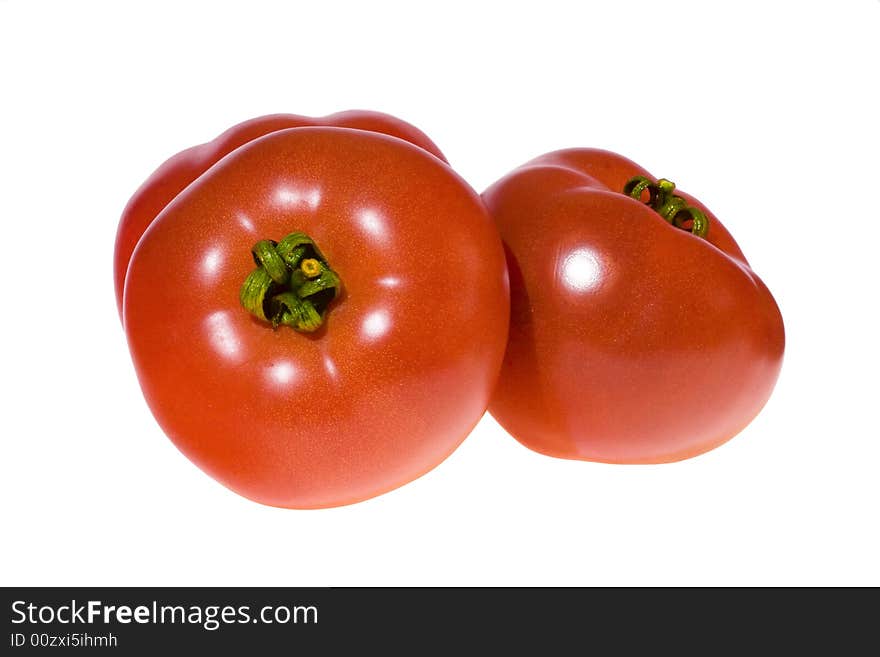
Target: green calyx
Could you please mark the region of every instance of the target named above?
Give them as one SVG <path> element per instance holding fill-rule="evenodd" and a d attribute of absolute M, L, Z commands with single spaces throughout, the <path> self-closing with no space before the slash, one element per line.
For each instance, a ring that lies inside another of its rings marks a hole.
<path fill-rule="evenodd" d="M 253 258 L 257 266 L 246 278 L 240 289 L 240 301 L 242 306 L 255 317 L 272 324 L 274 329 L 283 324 L 303 333 L 314 332 L 322 326 L 330 303 L 337 297 L 341 288 L 340 278 L 327 261 L 312 239 L 304 233 L 297 232 L 290 234 L 279 242 L 271 240 L 261 240 L 252 249 Z"/>
<path fill-rule="evenodd" d="M 683 230 L 688 230 L 697 237 L 705 238 L 709 228 L 709 219 L 702 211 L 695 207 L 688 205 L 686 200 L 680 196 L 674 194 L 675 184 L 667 179 L 660 179 L 655 182 L 644 176 L 634 176 L 624 186 L 623 193 L 640 202 L 644 193 L 648 192 L 648 199 L 644 202 L 659 214 L 667 222 Z"/>

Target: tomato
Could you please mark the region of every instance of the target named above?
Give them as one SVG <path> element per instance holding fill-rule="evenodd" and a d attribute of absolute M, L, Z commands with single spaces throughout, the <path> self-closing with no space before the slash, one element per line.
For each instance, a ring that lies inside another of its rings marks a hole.
<path fill-rule="evenodd" d="M 278 114 L 262 116 L 237 124 L 210 142 L 189 148 L 169 158 L 142 184 L 129 201 L 118 225 L 114 258 L 114 276 L 117 304 L 121 317 L 123 294 L 126 272 L 131 255 L 139 239 L 159 212 L 187 186 L 223 157 L 243 144 L 272 132 L 293 127 L 316 126 L 338 126 L 373 131 L 397 137 L 418 145 L 445 162 L 443 154 L 425 134 L 410 124 L 395 117 L 380 112 L 353 110 L 322 117 L 311 117 L 289 114 Z"/>
<path fill-rule="evenodd" d="M 274 131 L 235 150 L 206 171 L 165 207 L 139 240 L 126 272 L 123 308 L 124 324 L 138 379 L 154 416 L 177 447 L 204 471 L 243 496 L 269 505 L 298 508 L 328 507 L 356 502 L 398 487 L 433 468 L 456 448 L 484 413 L 503 357 L 509 310 L 507 274 L 501 240 L 478 195 L 440 159 L 411 143 L 375 132 L 335 127 L 303 127 Z"/>
<path fill-rule="evenodd" d="M 685 459 L 716 447 L 742 430 L 767 402 L 780 370 L 784 347 L 783 321 L 772 295 L 751 268 L 730 233 L 705 206 L 621 156 L 597 149 L 572 149 L 551 153 L 521 166 L 491 186 L 482 196 L 506 244 L 511 290 L 511 326 L 502 371 L 489 411 L 512 436 L 536 451 L 558 457 L 617 463 L 657 463 Z"/>

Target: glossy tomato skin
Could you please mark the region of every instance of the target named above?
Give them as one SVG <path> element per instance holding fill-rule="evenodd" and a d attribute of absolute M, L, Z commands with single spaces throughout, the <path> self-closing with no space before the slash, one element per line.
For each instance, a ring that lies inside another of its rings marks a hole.
<path fill-rule="evenodd" d="M 154 416 L 178 448 L 207 473 L 241 495 L 272 506 L 316 509 L 356 502 L 400 486 L 433 468 L 455 449 L 485 412 L 504 352 L 509 312 L 507 273 L 500 238 L 477 194 L 439 159 L 413 144 L 377 133 L 341 128 L 313 127 L 275 131 L 234 151 L 177 196 L 150 225 L 133 253 L 125 287 L 124 324 L 140 384 Z M 261 238 L 279 239 L 296 230 L 310 234 L 342 281 L 343 295 L 331 305 L 325 324 L 316 334 L 301 334 L 283 326 L 274 330 L 239 306 L 239 287 L 254 265 L 249 249 Z"/>
<path fill-rule="evenodd" d="M 435 144 L 421 131 L 409 123 L 390 115 L 374 111 L 350 110 L 322 117 L 311 117 L 292 114 L 275 114 L 258 117 L 239 123 L 209 142 L 186 149 L 168 159 L 144 182 L 131 198 L 123 211 L 117 230 L 114 258 L 114 281 L 118 308 L 121 316 L 123 294 L 127 267 L 133 251 L 140 237 L 163 208 L 184 189 L 223 157 L 242 145 L 272 132 L 295 127 L 320 126 L 346 127 L 382 133 L 403 139 L 423 148 L 445 162 L 445 158 Z"/>
<path fill-rule="evenodd" d="M 531 449 L 557 457 L 615 463 L 663 463 L 695 456 L 722 444 L 746 426 L 767 402 L 780 371 L 784 347 L 783 321 L 775 301 L 720 221 L 695 198 L 675 190 L 710 218 L 709 231 L 704 240 L 667 223 L 653 209 L 620 193 L 627 181 L 635 175 L 652 176 L 627 158 L 598 149 L 571 149 L 547 154 L 516 169 L 482 194 L 505 242 L 511 286 L 511 322 L 508 347 L 489 411 L 509 433 Z"/>

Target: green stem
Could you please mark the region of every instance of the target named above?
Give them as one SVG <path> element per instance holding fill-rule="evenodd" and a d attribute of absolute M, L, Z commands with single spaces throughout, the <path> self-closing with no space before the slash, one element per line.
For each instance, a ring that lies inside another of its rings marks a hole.
<path fill-rule="evenodd" d="M 675 184 L 667 179 L 660 179 L 655 182 L 644 176 L 634 176 L 624 185 L 623 193 L 636 200 L 641 201 L 645 190 L 650 194 L 646 204 L 658 213 L 667 222 L 683 230 L 688 230 L 697 237 L 705 238 L 709 228 L 709 219 L 702 211 L 695 207 L 689 206 L 686 200 L 680 196 L 674 194 Z M 690 228 L 686 227 L 689 220 L 691 223 Z"/>
<path fill-rule="evenodd" d="M 673 222 L 675 226 L 684 230 L 688 230 L 686 223 L 689 218 L 691 222 L 690 232 L 699 237 L 705 238 L 709 228 L 709 219 L 702 211 L 697 208 L 692 206 L 688 206 L 682 210 L 673 217 Z"/>
<path fill-rule="evenodd" d="M 656 186 L 649 178 L 642 176 L 633 176 L 625 185 L 623 189 L 623 193 L 640 202 L 642 194 L 647 190 L 650 195 L 648 200 L 648 204 L 652 204 L 655 198 Z"/>
<path fill-rule="evenodd" d="M 240 302 L 245 309 L 260 320 L 271 323 L 274 329 L 283 324 L 301 332 L 314 332 L 323 325 L 330 303 L 338 296 L 341 286 L 339 276 L 330 266 L 318 247 L 308 235 L 296 231 L 278 242 L 263 239 L 252 248 L 252 254 L 257 267 L 246 278 L 240 289 Z"/>

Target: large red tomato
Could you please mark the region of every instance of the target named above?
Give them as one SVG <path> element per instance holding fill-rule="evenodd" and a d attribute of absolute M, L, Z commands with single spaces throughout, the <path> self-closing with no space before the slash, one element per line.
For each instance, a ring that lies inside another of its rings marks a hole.
<path fill-rule="evenodd" d="M 353 503 L 400 486 L 436 466 L 464 439 L 486 409 L 503 354 L 508 322 L 508 282 L 501 240 L 477 194 L 439 158 L 406 141 L 374 132 L 336 127 L 302 127 L 272 132 L 231 152 L 176 196 L 151 223 L 133 251 L 124 284 L 124 325 L 141 387 L 158 422 L 182 452 L 213 477 L 240 494 L 266 504 L 302 509 Z"/>
<path fill-rule="evenodd" d="M 546 155 L 517 168 L 482 194 L 506 244 L 511 288 L 511 322 L 508 348 L 490 412 L 513 436 L 532 449 L 558 457 L 621 463 L 653 463 L 680 460 L 709 450 L 734 436 L 759 412 L 772 391 L 781 366 L 784 344 L 783 321 L 771 294 L 750 267 L 736 243 L 718 219 L 693 197 L 676 191 L 668 181 L 656 181 L 644 169 L 620 155 L 593 149 L 570 149 Z"/>
<path fill-rule="evenodd" d="M 293 127 L 316 126 L 332 126 L 353 128 L 383 133 L 409 141 L 425 149 L 446 162 L 445 158 L 433 142 L 421 131 L 407 122 L 390 115 L 373 111 L 352 110 L 321 117 L 310 117 L 291 114 L 277 114 L 258 117 L 240 123 L 227 130 L 212 141 L 189 148 L 169 158 L 142 184 L 129 201 L 118 225 L 114 258 L 114 279 L 118 308 L 121 316 L 124 285 L 127 267 L 133 251 L 139 239 L 161 210 L 187 186 L 223 157 L 243 144 L 272 132 Z"/>

